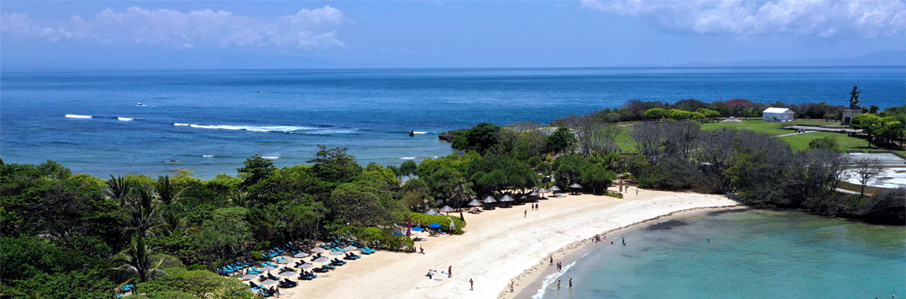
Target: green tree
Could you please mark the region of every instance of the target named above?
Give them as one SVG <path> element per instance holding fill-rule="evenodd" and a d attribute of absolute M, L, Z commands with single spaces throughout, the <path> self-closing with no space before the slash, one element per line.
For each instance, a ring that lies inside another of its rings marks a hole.
<path fill-rule="evenodd" d="M 692 113 L 688 111 L 677 109 L 669 109 L 668 114 L 669 118 L 677 120 L 687 119 L 692 118 Z"/>
<path fill-rule="evenodd" d="M 177 202 L 180 196 L 183 191 L 183 189 L 176 187 L 172 182 L 169 176 L 159 176 L 158 179 L 154 185 L 154 189 L 157 193 L 158 197 L 163 203 L 168 205 L 173 202 Z"/>
<path fill-rule="evenodd" d="M 666 109 L 660 108 L 652 108 L 650 109 L 649 109 L 644 112 L 644 116 L 648 119 L 653 120 L 660 120 L 667 117 L 668 113 Z"/>
<path fill-rule="evenodd" d="M 568 128 L 560 127 L 555 132 L 548 136 L 545 145 L 545 151 L 549 153 L 553 153 L 555 154 L 568 152 L 571 148 L 575 141 L 575 136 Z"/>
<path fill-rule="evenodd" d="M 489 123 L 480 123 L 474 127 L 459 134 L 459 136 L 454 136 L 454 140 L 452 146 L 453 148 L 464 151 L 474 150 L 480 153 L 484 153 L 496 146 L 500 143 L 500 127 Z"/>
<path fill-rule="evenodd" d="M 246 220 L 249 215 L 249 210 L 241 207 L 220 208 L 211 212 L 211 218 L 207 219 L 203 222 L 202 227 L 198 233 L 192 235 L 192 238 L 199 247 L 207 250 L 215 256 L 220 259 L 237 256 L 245 250 L 252 239 L 252 235 L 247 221 Z"/>
<path fill-rule="evenodd" d="M 308 163 L 313 163 L 312 170 L 316 176 L 326 181 L 340 183 L 353 181 L 358 176 L 362 173 L 362 168 L 354 157 L 346 153 L 349 148 L 335 148 L 329 149 L 324 145 L 318 145 L 319 150 L 314 158 L 308 161 Z"/>
<path fill-rule="evenodd" d="M 407 160 L 400 165 L 399 169 L 400 173 L 410 179 L 415 175 L 417 169 L 417 165 L 415 161 L 409 160 Z"/>
<path fill-rule="evenodd" d="M 152 258 L 152 251 L 148 245 L 144 236 L 140 234 L 136 234 L 133 238 L 128 249 L 114 257 L 114 262 L 121 265 L 116 269 L 121 270 L 143 282 L 155 275 L 165 273 L 158 268 L 163 263 L 163 259 L 156 260 Z"/>
<path fill-rule="evenodd" d="M 822 149 L 831 151 L 836 152 L 840 151 L 839 144 L 835 136 L 828 136 L 826 137 L 818 138 L 811 141 L 808 143 L 809 149 Z"/>
<path fill-rule="evenodd" d="M 106 195 L 111 198 L 118 201 L 121 207 L 126 206 L 126 201 L 129 197 L 131 193 L 132 183 L 126 180 L 123 176 L 115 177 L 111 175 L 111 179 L 106 182 L 108 187 L 105 191 Z"/>
<path fill-rule="evenodd" d="M 238 169 L 239 177 L 243 179 L 243 182 L 239 185 L 240 189 L 244 190 L 249 186 L 253 185 L 266 178 L 276 170 L 276 169 L 271 161 L 263 158 L 259 155 L 255 155 L 245 161 L 244 162 L 244 167 Z"/>
<path fill-rule="evenodd" d="M 599 165 L 589 163 L 582 167 L 582 172 L 579 178 L 585 188 L 592 188 L 594 194 L 600 194 L 599 191 L 603 192 L 608 187 L 609 187 L 616 175 L 614 172 L 606 170 L 605 168 Z"/>

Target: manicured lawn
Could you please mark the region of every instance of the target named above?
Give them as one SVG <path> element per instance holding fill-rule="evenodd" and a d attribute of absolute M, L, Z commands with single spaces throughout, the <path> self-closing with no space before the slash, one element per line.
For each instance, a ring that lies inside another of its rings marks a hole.
<path fill-rule="evenodd" d="M 794 151 L 800 151 L 808 149 L 809 142 L 816 139 L 832 136 L 836 137 L 837 141 L 840 146 L 841 150 L 847 151 L 850 150 L 867 150 L 867 142 L 863 139 L 849 136 L 845 134 L 826 132 L 818 132 L 814 133 L 810 133 L 783 137 L 779 138 L 789 144 Z M 876 147 L 872 149 L 877 149 Z"/>
<path fill-rule="evenodd" d="M 865 151 L 869 150 L 866 140 L 862 138 L 852 137 L 845 134 L 826 132 L 818 132 L 816 133 L 811 133 L 782 137 L 780 139 L 788 143 L 794 151 L 800 151 L 808 149 L 808 143 L 815 139 L 831 136 L 835 136 L 839 145 L 841 150 L 846 151 L 854 150 Z M 871 150 L 884 150 L 883 148 L 879 148 L 874 143 L 870 149 Z M 906 151 L 902 150 L 895 150 L 901 154 L 906 154 Z"/>
<path fill-rule="evenodd" d="M 835 126 L 840 124 L 836 121 L 810 120 L 800 120 L 789 122 L 769 122 L 758 119 L 744 119 L 738 123 L 724 122 L 708 123 L 702 124 L 701 129 L 704 130 L 714 130 L 724 128 L 744 129 L 771 135 L 781 135 L 795 132 L 792 130 L 784 130 L 783 127 L 797 124 L 810 125 L 814 125 Z"/>
<path fill-rule="evenodd" d="M 625 127 L 621 127 L 622 131 L 615 137 L 614 141 L 621 151 L 625 153 L 633 153 L 637 152 L 636 143 L 630 134 L 632 126 L 627 126 Z"/>

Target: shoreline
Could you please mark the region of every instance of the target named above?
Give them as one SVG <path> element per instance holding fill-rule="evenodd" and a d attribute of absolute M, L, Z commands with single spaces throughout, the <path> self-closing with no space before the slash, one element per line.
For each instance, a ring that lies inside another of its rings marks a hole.
<path fill-rule="evenodd" d="M 539 209 L 531 210 L 528 205 L 516 205 L 511 208 L 486 211 L 480 214 L 464 214 L 468 225 L 464 235 L 441 235 L 416 243 L 416 248 L 423 247 L 425 254 L 380 251 L 323 274 L 311 281 L 301 281 L 296 288 L 281 290 L 281 298 L 359 298 L 367 292 L 367 296 L 377 298 L 491 298 L 500 296 L 515 277 L 525 277 L 526 269 L 539 266 L 551 253 L 568 248 L 577 248 L 602 231 L 612 231 L 681 211 L 696 209 L 736 206 L 740 204 L 721 195 L 643 190 L 639 195 L 624 193 L 624 199 L 606 196 L 574 195 L 538 201 Z M 429 280 L 426 274 L 430 268 L 436 270 L 437 274 Z M 452 266 L 452 277 L 445 272 Z M 474 289 L 470 289 L 470 280 L 474 280 Z"/>
<path fill-rule="evenodd" d="M 509 289 L 509 283 L 496 298 L 502 299 L 519 298 L 533 298 L 537 293 L 533 291 L 542 287 L 549 274 L 555 273 L 554 267 L 549 265 L 549 258 L 541 260 L 536 264 L 522 272 L 519 276 L 514 277 L 509 281 L 514 287 L 511 293 Z M 752 209 L 742 204 L 728 206 L 710 207 L 699 207 L 675 211 L 667 214 L 644 220 L 621 227 L 608 230 L 601 233 L 602 237 L 614 234 L 619 234 L 628 230 L 639 228 L 643 225 L 658 221 L 662 221 L 702 214 L 708 214 L 717 212 L 742 211 Z M 594 243 L 592 237 L 569 244 L 551 253 L 550 256 L 554 258 L 554 262 L 562 262 L 565 271 L 571 265 L 582 258 L 587 254 L 595 250 L 598 244 Z M 615 238 L 602 241 L 604 243 L 609 240 L 615 240 Z"/>

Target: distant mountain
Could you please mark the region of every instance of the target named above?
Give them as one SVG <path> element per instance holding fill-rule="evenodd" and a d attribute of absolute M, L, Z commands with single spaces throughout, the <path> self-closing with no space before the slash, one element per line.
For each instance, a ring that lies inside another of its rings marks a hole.
<path fill-rule="evenodd" d="M 766 67 L 770 66 L 787 67 L 808 67 L 831 66 L 906 66 L 906 51 L 885 50 L 870 53 L 854 57 L 831 58 L 811 59 L 779 60 L 753 61 L 738 61 L 722 63 L 689 63 L 676 65 L 680 67 L 742 67 L 746 66 L 757 67 Z"/>

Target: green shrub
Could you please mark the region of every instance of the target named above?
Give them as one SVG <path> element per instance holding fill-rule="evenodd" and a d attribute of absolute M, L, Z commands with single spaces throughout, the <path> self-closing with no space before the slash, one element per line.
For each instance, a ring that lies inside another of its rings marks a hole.
<path fill-rule="evenodd" d="M 414 252 L 414 242 L 411 238 L 404 236 L 394 236 L 394 231 L 381 229 L 376 227 L 366 227 L 362 228 L 356 227 L 346 227 L 339 234 L 353 237 L 362 245 L 371 247 L 373 249 L 380 249 L 392 251 Z"/>
<path fill-rule="evenodd" d="M 623 194 L 619 192 L 608 190 L 607 189 L 604 193 L 605 196 L 609 196 L 623 199 Z"/>
<path fill-rule="evenodd" d="M 464 233 L 464 227 L 466 226 L 466 222 L 462 220 L 457 216 L 432 215 L 428 215 L 420 213 L 411 213 L 410 215 L 413 227 L 420 226 L 427 229 L 427 226 L 435 222 L 441 225 L 440 230 L 453 233 L 458 235 Z M 450 219 L 452 219 L 456 229 L 450 230 Z"/>

